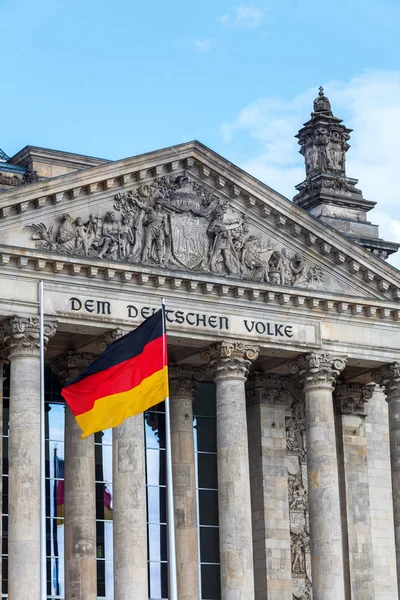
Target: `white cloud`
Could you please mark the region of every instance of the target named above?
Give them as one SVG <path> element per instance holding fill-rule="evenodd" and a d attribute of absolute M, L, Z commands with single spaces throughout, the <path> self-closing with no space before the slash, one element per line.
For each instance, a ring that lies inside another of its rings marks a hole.
<path fill-rule="evenodd" d="M 225 14 L 219 17 L 219 21 L 226 27 L 249 29 L 254 29 L 260 26 L 264 18 L 264 11 L 254 6 L 246 4 L 239 4 L 233 10 L 233 14 Z"/>
<path fill-rule="evenodd" d="M 400 241 L 399 187 L 397 178 L 400 152 L 400 71 L 368 71 L 346 82 L 333 81 L 325 84 L 325 93 L 330 98 L 334 115 L 343 118 L 346 125 L 354 129 L 350 142 L 352 146 L 347 155 L 347 176 L 359 178 L 359 186 L 367 199 L 378 201 L 377 208 L 368 214 L 369 221 L 380 225 L 380 237 L 393 241 Z M 305 178 L 303 158 L 298 153 L 297 141 L 293 137 L 308 118 L 317 89 L 303 91 L 289 101 L 278 98 L 262 98 L 245 107 L 232 122 L 222 125 L 221 134 L 226 142 L 234 142 L 238 139 L 249 138 L 256 151 L 243 160 L 241 166 L 249 172 L 289 198 L 295 194 L 294 186 Z M 400 268 L 400 252 L 388 261 Z"/>
<path fill-rule="evenodd" d="M 204 53 L 209 51 L 213 44 L 213 41 L 210 39 L 197 39 L 193 41 L 193 43 L 194 47 L 200 52 Z"/>

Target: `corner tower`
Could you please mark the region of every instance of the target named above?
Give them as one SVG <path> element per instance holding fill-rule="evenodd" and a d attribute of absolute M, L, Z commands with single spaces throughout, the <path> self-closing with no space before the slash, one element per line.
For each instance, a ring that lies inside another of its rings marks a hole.
<path fill-rule="evenodd" d="M 315 100 L 311 119 L 305 123 L 296 136 L 301 147 L 300 152 L 305 158 L 306 179 L 296 187 L 299 193 L 293 198 L 294 203 L 333 227 L 379 257 L 384 259 L 398 250 L 400 244 L 385 241 L 379 238 L 378 227 L 367 220 L 367 214 L 377 203 L 364 198 L 361 190 L 356 187 L 358 180 L 346 176 L 346 153 L 350 147 L 349 142 L 351 130 L 342 124 L 342 120 L 333 115 L 329 99 L 324 94 L 324 89 L 320 87 L 318 96 Z"/>

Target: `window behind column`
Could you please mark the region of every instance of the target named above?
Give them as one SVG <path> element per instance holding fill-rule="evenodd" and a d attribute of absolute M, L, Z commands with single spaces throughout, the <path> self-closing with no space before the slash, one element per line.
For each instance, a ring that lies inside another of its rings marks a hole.
<path fill-rule="evenodd" d="M 214 383 L 205 383 L 198 384 L 194 404 L 194 434 L 196 462 L 196 477 L 198 512 L 198 521 L 200 545 L 200 564 L 201 598 L 205 600 L 220 600 L 221 596 L 220 583 L 219 530 L 217 468 L 216 425 L 216 400 Z"/>

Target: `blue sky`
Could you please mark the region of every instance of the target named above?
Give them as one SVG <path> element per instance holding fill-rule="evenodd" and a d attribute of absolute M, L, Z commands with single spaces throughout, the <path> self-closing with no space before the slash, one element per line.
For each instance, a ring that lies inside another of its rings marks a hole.
<path fill-rule="evenodd" d="M 400 153 L 400 0 L 338 0 L 334 3 L 312 0 L 227 0 L 192 2 L 177 0 L 151 2 L 88 0 L 38 0 L 34 3 L 23 0 L 0 0 L 2 111 L 0 145 L 10 156 L 27 143 L 113 159 L 122 158 L 196 138 L 292 198 L 294 185 L 303 178 L 302 161 L 293 136 L 308 117 L 319 84 L 324 84 L 335 113 L 354 129 L 348 160 L 348 174 L 359 178 L 366 197 L 380 201 L 371 218 L 381 224 L 383 237 L 400 240 L 400 222 L 397 218 L 397 166 Z"/>

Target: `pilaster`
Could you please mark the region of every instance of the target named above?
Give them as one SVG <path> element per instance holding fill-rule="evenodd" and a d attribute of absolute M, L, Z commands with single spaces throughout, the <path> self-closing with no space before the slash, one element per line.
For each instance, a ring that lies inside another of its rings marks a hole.
<path fill-rule="evenodd" d="M 365 405 L 372 396 L 374 387 L 353 383 L 339 383 L 334 393 L 334 404 L 336 413 L 336 423 L 339 469 L 339 483 L 341 491 L 341 502 L 344 543 L 345 582 L 347 594 L 354 600 L 371 600 L 375 599 L 374 590 L 373 564 L 368 477 L 367 446 L 365 423 L 366 412 Z"/>
<path fill-rule="evenodd" d="M 247 421 L 248 427 L 251 499 L 253 535 L 254 572 L 255 584 L 255 600 L 292 600 L 293 595 L 292 588 L 290 527 L 288 495 L 288 469 L 286 449 L 286 435 L 285 420 L 286 412 L 293 402 L 292 391 L 293 387 L 289 378 L 285 378 L 278 375 L 256 373 L 252 382 L 255 388 L 247 393 Z"/>

